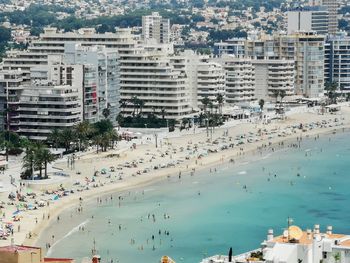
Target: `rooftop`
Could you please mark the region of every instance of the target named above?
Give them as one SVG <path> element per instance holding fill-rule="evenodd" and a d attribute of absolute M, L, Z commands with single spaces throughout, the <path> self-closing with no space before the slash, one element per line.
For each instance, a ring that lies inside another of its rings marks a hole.
<path fill-rule="evenodd" d="M 28 251 L 41 249 L 37 247 L 26 246 L 14 245 L 10 245 L 8 246 L 0 247 L 0 252 L 11 252 L 16 253 L 20 251 Z"/>

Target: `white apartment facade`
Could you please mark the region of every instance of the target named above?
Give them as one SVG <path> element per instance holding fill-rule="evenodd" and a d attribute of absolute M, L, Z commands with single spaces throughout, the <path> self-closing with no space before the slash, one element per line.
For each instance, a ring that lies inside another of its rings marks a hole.
<path fill-rule="evenodd" d="M 103 46 L 82 46 L 81 44 L 69 43 L 65 45 L 64 59 L 68 64 L 75 64 L 84 65 L 84 104 L 83 111 L 84 119 L 92 123 L 99 121 L 105 118 L 103 115 L 103 109 L 109 109 L 110 114 L 107 118 L 114 123 L 119 112 L 119 80 L 118 57 L 117 51 L 107 49 Z"/>
<path fill-rule="evenodd" d="M 158 12 L 154 12 L 150 15 L 142 17 L 142 34 L 143 40 L 147 41 L 148 40 L 153 39 L 157 41 L 157 43 L 164 44 L 168 43 L 170 42 L 171 32 L 170 27 L 170 23 L 169 19 L 166 19 L 161 16 L 160 16 Z"/>
<path fill-rule="evenodd" d="M 285 96 L 290 96 L 294 95 L 294 84 L 295 74 L 294 72 L 295 64 L 293 60 L 267 60 L 253 60 L 252 63 L 254 67 L 255 77 L 255 97 L 260 100 L 261 99 L 268 101 L 275 102 L 277 99 L 276 94 L 281 91 L 285 92 Z"/>
<path fill-rule="evenodd" d="M 6 98 L 3 106 L 10 112 L 6 117 L 6 123 L 9 129 L 16 132 L 22 136 L 26 136 L 30 139 L 37 140 L 45 140 L 50 133 L 52 129 L 60 129 L 72 127 L 83 120 L 82 112 L 83 96 L 82 92 L 83 74 L 83 67 L 80 65 L 63 65 L 60 61 L 56 61 L 53 57 L 50 66 L 32 68 L 30 83 L 26 82 L 24 84 L 20 82 L 22 72 L 17 70 L 7 71 L 3 71 L 4 76 L 3 87 L 3 93 Z M 11 82 L 11 79 L 17 79 L 16 83 Z"/>
<path fill-rule="evenodd" d="M 314 31 L 318 34 L 322 34 L 326 35 L 328 33 L 329 15 L 328 11 L 325 7 L 317 6 L 312 7 L 307 7 L 294 9 L 287 12 L 287 33 L 292 34 L 296 32 L 303 31 L 307 32 Z"/>
<path fill-rule="evenodd" d="M 227 262 L 244 263 L 252 262 L 261 263 L 290 263 L 294 262 L 313 263 L 350 263 L 350 236 L 343 234 L 336 234 L 332 232 L 332 227 L 328 226 L 325 233 L 320 233 L 320 225 L 315 225 L 313 230 L 310 229 L 303 231 L 296 226 L 291 226 L 280 236 L 274 237 L 272 229 L 268 231 L 267 239 L 261 243 L 261 247 L 252 251 L 231 257 L 231 262 L 228 255 L 217 255 L 202 260 L 201 263 L 229 263 Z M 259 258 L 254 258 L 255 255 L 260 255 Z"/>
<path fill-rule="evenodd" d="M 245 58 L 236 57 L 232 55 L 225 55 L 220 59 L 220 63 L 221 63 L 225 71 L 225 95 L 226 103 L 232 105 L 243 105 L 248 104 L 256 99 L 255 96 L 255 78 L 254 67 L 251 59 Z"/>
<path fill-rule="evenodd" d="M 117 52 L 121 54 L 126 53 L 135 46 L 137 41 L 130 29 L 117 29 L 115 33 L 98 34 L 92 29 L 88 29 L 84 28 L 74 32 L 63 32 L 59 31 L 55 28 L 45 28 L 44 33 L 40 35 L 39 39 L 33 41 L 26 51 L 9 51 L 1 64 L 2 71 L 20 71 L 19 85 L 31 85 L 31 72 L 33 68 L 40 66 L 44 67 L 49 66 L 49 57 L 56 55 L 60 56 L 63 62 L 65 52 L 67 52 L 67 46 L 71 46 L 77 44 L 81 46 L 79 53 L 80 57 L 71 62 L 81 64 L 87 62 L 84 72 L 85 76 L 90 76 L 83 80 L 86 85 L 84 97 L 86 105 L 84 108 L 84 119 L 94 122 L 102 118 L 102 109 L 108 107 L 111 113 L 110 119 L 113 121 L 118 113 L 118 105 L 119 99 L 118 95 L 117 76 L 118 71 L 117 64 Z M 96 47 L 89 51 L 81 51 L 85 48 L 97 46 L 95 45 L 103 46 L 102 50 Z M 97 80 L 92 81 L 88 79 L 92 76 Z M 92 65 L 90 60 L 93 60 Z"/>
<path fill-rule="evenodd" d="M 125 115 L 130 116 L 135 115 L 135 111 L 137 106 L 132 103 L 132 99 L 136 97 L 144 103 L 142 109 L 137 109 L 141 116 L 146 116 L 149 114 L 155 114 L 159 116 L 164 112 L 164 118 L 169 119 L 180 119 L 189 115 L 192 110 L 190 103 L 190 89 L 187 84 L 187 77 L 183 67 L 176 68 L 174 61 L 170 59 L 173 53 L 172 45 L 168 44 L 153 44 L 148 46 L 144 45 L 137 47 L 127 54 L 120 54 L 120 94 L 121 100 L 125 102 L 126 106 L 121 110 Z"/>
<path fill-rule="evenodd" d="M 325 82 L 336 82 L 338 85 L 338 90 L 343 89 L 350 90 L 350 37 L 344 33 L 338 35 L 327 38 L 325 48 Z"/>
<path fill-rule="evenodd" d="M 201 61 L 198 66 L 197 71 L 197 94 L 198 104 L 200 108 L 203 108 L 202 102 L 201 102 L 203 98 L 208 98 L 213 105 L 218 105 L 217 97 L 220 93 L 225 99 L 225 73 L 224 69 L 222 65 L 216 62 L 210 61 L 208 58 L 207 60 Z"/>

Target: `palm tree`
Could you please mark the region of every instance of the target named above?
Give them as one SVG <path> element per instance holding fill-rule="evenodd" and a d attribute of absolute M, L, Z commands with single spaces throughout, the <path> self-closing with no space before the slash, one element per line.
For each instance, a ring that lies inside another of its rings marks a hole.
<path fill-rule="evenodd" d="M 110 115 L 110 111 L 109 107 L 105 108 L 104 108 L 102 112 L 102 114 L 106 120 Z"/>
<path fill-rule="evenodd" d="M 102 151 L 105 151 L 103 152 L 107 151 L 108 145 L 109 147 L 110 140 L 110 136 L 109 132 L 104 132 L 106 133 L 102 134 L 101 139 L 101 145 Z"/>
<path fill-rule="evenodd" d="M 281 104 L 283 99 L 286 95 L 286 91 L 285 90 L 281 90 L 279 91 L 279 95 L 281 99 L 280 103 L 281 101 Z"/>
<path fill-rule="evenodd" d="M 162 120 L 163 119 L 165 118 L 166 111 L 164 107 L 161 109 Z"/>
<path fill-rule="evenodd" d="M 335 103 L 336 103 L 336 91 L 338 86 L 336 82 L 328 82 L 325 84 L 326 96 L 328 97 L 330 104 Z"/>
<path fill-rule="evenodd" d="M 145 104 L 145 102 L 143 100 L 139 99 L 138 98 L 138 103 L 137 104 L 139 108 L 139 112 L 138 115 L 141 116 L 142 115 L 142 111 Z"/>
<path fill-rule="evenodd" d="M 87 141 L 89 135 L 90 137 L 91 133 L 92 135 L 93 129 L 91 125 L 88 121 L 83 121 L 75 126 L 74 129 L 77 135 L 78 139 L 79 152 L 81 149 L 81 147 L 84 142 Z"/>
<path fill-rule="evenodd" d="M 53 143 L 53 145 L 56 149 L 57 150 L 59 145 L 61 141 L 61 131 L 59 129 L 55 128 L 56 129 L 51 130 L 51 134 L 48 136 L 47 140 Z"/>
<path fill-rule="evenodd" d="M 224 100 L 224 96 L 220 93 L 218 95 L 217 93 L 216 100 L 217 101 L 219 108 L 219 112 L 221 116 L 222 114 L 222 108 Z"/>
<path fill-rule="evenodd" d="M 205 97 L 201 99 L 201 104 L 202 102 L 204 112 L 206 113 L 208 104 L 210 103 L 210 99 L 206 96 Z"/>
<path fill-rule="evenodd" d="M 99 135 L 94 136 L 93 141 L 97 148 L 97 153 L 99 153 L 99 147 L 102 143 L 102 135 L 98 134 Z"/>
<path fill-rule="evenodd" d="M 187 124 L 188 126 L 189 124 L 190 123 L 188 118 L 183 118 L 182 120 L 182 124 L 183 128 L 186 128 Z"/>
<path fill-rule="evenodd" d="M 42 161 L 44 162 L 45 174 L 45 178 L 49 177 L 47 175 L 47 166 L 48 164 L 54 162 L 52 161 L 56 160 L 56 158 L 47 148 L 45 148 L 42 153 L 41 158 L 42 156 Z"/>
<path fill-rule="evenodd" d="M 34 173 L 34 166 L 35 158 L 34 147 L 31 143 L 31 145 L 29 145 L 25 152 L 25 154 L 22 160 L 22 169 L 25 171 L 21 173 L 21 178 L 24 179 L 32 178 L 34 176 L 33 171 Z"/>
<path fill-rule="evenodd" d="M 117 123 L 118 121 L 119 126 L 123 126 L 122 125 L 124 121 L 124 118 L 122 114 L 123 113 L 119 113 L 116 118 Z"/>
<path fill-rule="evenodd" d="M 44 165 L 44 178 L 47 179 L 48 177 L 47 172 L 47 168 L 48 164 L 52 162 L 56 159 L 54 155 L 46 148 L 42 148 L 37 154 L 38 154 L 38 160 L 41 164 L 41 166 Z"/>
<path fill-rule="evenodd" d="M 273 90 L 272 92 L 273 94 L 273 98 L 274 96 L 276 100 L 276 104 L 278 102 L 279 90 Z"/>
<path fill-rule="evenodd" d="M 127 101 L 122 99 L 118 101 L 120 102 L 119 103 L 121 111 L 120 114 L 123 114 L 124 110 L 127 105 Z"/>
<path fill-rule="evenodd" d="M 114 145 L 114 143 L 118 140 L 119 136 L 116 130 L 114 129 L 108 132 L 108 134 L 110 143 L 109 143 L 111 148 L 113 149 Z"/>
<path fill-rule="evenodd" d="M 35 143 L 33 146 L 34 160 L 34 164 L 35 168 L 39 169 L 39 179 L 42 179 L 42 171 L 43 167 L 42 154 L 44 150 L 44 145 L 41 143 Z"/>
<path fill-rule="evenodd" d="M 263 109 L 265 101 L 262 99 L 260 99 L 258 103 L 259 103 L 261 113 L 263 110 Z"/>
<path fill-rule="evenodd" d="M 71 143 L 74 141 L 75 137 L 75 135 L 72 129 L 70 128 L 67 128 L 63 129 L 60 135 L 60 139 L 64 146 L 66 151 L 68 151 L 70 148 Z"/>
<path fill-rule="evenodd" d="M 132 115 L 134 118 L 136 112 L 137 115 L 136 109 L 137 111 L 138 100 L 137 96 L 133 96 L 130 101 L 133 106 L 133 110 Z"/>

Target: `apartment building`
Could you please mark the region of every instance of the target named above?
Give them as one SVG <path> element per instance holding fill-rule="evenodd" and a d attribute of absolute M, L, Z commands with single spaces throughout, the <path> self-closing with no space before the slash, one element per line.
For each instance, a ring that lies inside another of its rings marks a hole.
<path fill-rule="evenodd" d="M 171 42 L 170 41 L 171 34 L 170 25 L 170 20 L 166 19 L 161 16 L 160 16 L 158 12 L 154 12 L 150 15 L 142 17 L 142 37 L 144 41 L 146 41 L 152 39 L 158 41 L 156 42 L 162 44 Z"/>
<path fill-rule="evenodd" d="M 226 55 L 221 58 L 220 62 L 225 70 L 225 96 L 227 104 L 236 105 L 244 105 L 251 102 L 251 101 L 255 100 L 255 76 L 253 64 L 251 59 L 245 58 L 241 58 L 230 55 Z"/>
<path fill-rule="evenodd" d="M 79 43 L 83 46 L 89 46 L 102 45 L 109 49 L 116 49 L 123 53 L 125 49 L 132 48 L 135 44 L 135 38 L 132 34 L 130 29 L 117 29 L 115 33 L 108 33 L 100 34 L 96 33 L 94 29 L 84 28 L 78 30 L 74 32 L 63 32 L 59 31 L 55 28 L 45 28 L 44 31 L 37 40 L 33 40 L 31 44 L 26 50 L 22 51 L 16 50 L 7 52 L 7 56 L 3 60 L 2 65 L 2 69 L 7 70 L 20 69 L 25 73 L 24 77 L 27 76 L 23 81 L 30 81 L 30 69 L 35 66 L 42 65 L 47 65 L 47 56 L 54 54 L 63 54 L 65 51 L 65 45 L 72 42 Z"/>
<path fill-rule="evenodd" d="M 245 54 L 245 49 L 246 39 L 242 38 L 232 38 L 234 39 L 229 39 L 223 42 L 224 41 L 222 41 L 218 43 L 214 43 L 214 54 L 220 56 L 226 54 L 238 56 L 244 56 Z"/>
<path fill-rule="evenodd" d="M 137 42 L 130 29 L 117 29 L 115 33 L 98 34 L 92 29 L 81 29 L 74 32 L 63 32 L 59 31 L 55 28 L 45 28 L 44 33 L 40 35 L 39 39 L 33 41 L 26 51 L 9 51 L 3 60 L 1 67 L 3 71 L 20 71 L 21 75 L 19 85 L 31 85 L 32 77 L 31 72 L 34 67 L 42 66 L 44 67 L 49 65 L 49 56 L 59 55 L 63 64 L 65 51 L 70 62 L 80 64 L 87 63 L 84 69 L 84 83 L 87 87 L 84 87 L 84 96 L 86 104 L 84 108 L 84 119 L 93 122 L 97 121 L 102 118 L 103 109 L 107 107 L 110 111 L 110 120 L 115 121 L 115 118 L 118 113 L 118 82 L 117 75 L 118 71 L 117 64 L 117 53 L 128 53 L 130 49 L 134 47 Z M 76 43 L 81 47 L 74 51 L 70 50 Z M 87 47 L 93 47 L 97 45 L 103 46 L 103 48 L 95 48 L 90 49 Z M 76 53 L 76 58 L 70 53 Z"/>
<path fill-rule="evenodd" d="M 149 44 L 136 47 L 130 53 L 120 54 L 120 98 L 127 104 L 121 111 L 126 115 L 133 116 L 135 111 L 144 116 L 151 113 L 163 116 L 168 119 L 180 119 L 189 115 L 192 110 L 190 103 L 190 87 L 186 84 L 188 80 L 184 68 L 176 65 L 177 61 L 180 65 L 184 61 L 174 59 L 170 59 L 173 55 L 173 48 L 171 44 Z M 143 105 L 134 105 L 132 98 L 136 97 L 142 101 Z"/>
<path fill-rule="evenodd" d="M 336 82 L 338 85 L 338 89 L 350 89 L 350 37 L 343 33 L 335 36 L 331 36 L 327 38 L 325 46 L 325 82 Z"/>
<path fill-rule="evenodd" d="M 255 38 L 247 39 L 245 45 L 245 55 L 250 58 L 255 59 L 276 59 L 278 58 L 278 54 L 276 54 L 275 47 L 275 41 L 274 37 L 267 35 L 262 35 L 261 37 Z"/>
<path fill-rule="evenodd" d="M 288 34 L 292 34 L 296 32 L 304 31 L 308 32 L 313 31 L 317 32 L 317 34 L 321 34 L 326 35 L 328 32 L 329 17 L 329 13 L 326 7 L 320 6 L 313 6 L 309 7 L 306 7 L 293 9 L 287 12 L 287 30 Z"/>
<path fill-rule="evenodd" d="M 224 98 L 225 94 L 225 73 L 224 69 L 221 64 L 214 62 L 209 59 L 205 59 L 207 60 L 202 60 L 199 64 L 197 68 L 197 97 L 199 108 L 204 108 L 201 102 L 203 98 L 208 98 L 213 105 L 217 105 L 217 97 L 220 93 Z"/>
<path fill-rule="evenodd" d="M 338 5 L 339 5 L 337 0 L 310 0 L 309 3 L 312 6 L 324 6 L 327 10 L 329 14 L 328 34 L 333 35 L 334 35 L 337 33 L 338 29 Z"/>
<path fill-rule="evenodd" d="M 278 99 L 281 99 L 277 95 L 282 91 L 286 97 L 289 96 L 294 95 L 294 82 L 295 76 L 294 72 L 295 64 L 293 60 L 253 60 L 252 63 L 254 67 L 255 77 L 255 97 L 258 99 L 264 99 L 265 101 L 269 101 L 274 102 Z"/>
<path fill-rule="evenodd" d="M 332 263 L 337 262 L 346 263 L 350 262 L 350 236 L 342 233 L 333 233 L 333 226 L 327 226 L 326 231 L 322 233 L 320 230 L 320 225 L 315 225 L 313 230 L 309 229 L 303 230 L 297 226 L 291 226 L 284 230 L 282 235 L 278 236 L 274 236 L 274 231 L 269 229 L 266 239 L 262 242 L 260 247 L 251 251 L 234 256 L 230 255 L 218 255 L 207 258 L 201 261 L 201 263 L 227 263 L 229 262 L 244 263 L 252 262 L 252 260 L 257 263 L 293 262 L 314 263 L 324 262 L 325 263 Z"/>
<path fill-rule="evenodd" d="M 299 32 L 291 35 L 280 35 L 275 38 L 276 44 L 275 46 L 276 52 L 280 58 L 288 60 L 294 60 L 295 64 L 295 90 L 296 94 L 308 97 L 318 97 L 323 95 L 324 87 L 324 51 L 325 37 L 312 32 Z"/>
<path fill-rule="evenodd" d="M 110 50 L 103 46 L 82 46 L 81 43 L 77 44 L 73 43 L 69 43 L 65 45 L 64 59 L 68 64 L 75 64 L 84 65 L 84 92 L 83 115 L 85 120 L 93 123 L 105 118 L 103 115 L 103 109 L 109 109 L 110 115 L 106 117 L 114 123 L 119 112 L 119 80 L 117 51 Z"/>
<path fill-rule="evenodd" d="M 83 74 L 83 66 L 79 65 L 64 65 L 54 57 L 50 58 L 49 66 L 39 66 L 31 69 L 31 79 L 30 83 L 21 83 L 22 76 L 23 72 L 16 70 L 3 72 L 2 93 L 6 98 L 2 105 L 9 113 L 6 117 L 6 123 L 9 129 L 16 132 L 20 135 L 35 140 L 45 140 L 50 133 L 52 129 L 59 129 L 71 127 L 82 121 L 83 117 L 82 112 L 83 96 L 82 92 Z M 14 83 L 12 80 L 18 80 Z"/>

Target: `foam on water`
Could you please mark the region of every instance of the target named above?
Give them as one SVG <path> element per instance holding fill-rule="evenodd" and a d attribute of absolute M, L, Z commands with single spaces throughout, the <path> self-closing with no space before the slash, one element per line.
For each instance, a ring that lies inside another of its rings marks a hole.
<path fill-rule="evenodd" d="M 273 228 L 276 234 L 281 234 L 286 225 L 286 217 L 291 216 L 296 224 L 303 228 L 313 228 L 313 224 L 320 224 L 324 232 L 326 225 L 333 225 L 334 233 L 349 233 L 350 210 L 348 189 L 350 184 L 348 153 L 350 144 L 349 133 L 338 133 L 330 140 L 321 136 L 319 140 L 307 139 L 303 140 L 301 148 L 284 150 L 261 161 L 260 156 L 248 157 L 250 162 L 244 170 L 239 162 L 235 164 L 229 163 L 217 168 L 217 173 L 211 173 L 207 170 L 196 172 L 194 176 L 184 175 L 180 180 L 175 176 L 152 185 L 151 192 L 148 187 L 144 189 L 146 193 L 142 195 L 141 190 L 131 191 L 131 195 L 126 194 L 119 208 L 117 198 L 98 207 L 95 201 L 88 207 L 84 207 L 84 213 L 70 218 L 71 211 L 67 211 L 60 216 L 60 224 L 51 226 L 44 234 L 38 245 L 45 245 L 53 233 L 60 241 L 54 245 L 54 250 L 50 251 L 51 256 L 75 257 L 79 263 L 83 257 L 90 255 L 94 238 L 99 253 L 106 262 L 112 259 L 121 263 L 138 262 L 141 257 L 144 263 L 157 263 L 162 255 L 169 255 L 178 262 L 197 263 L 204 257 L 215 254 L 227 254 L 229 247 L 233 247 L 234 253 L 238 254 L 259 247 L 260 242 L 266 238 L 267 229 Z M 94 216 L 86 226 L 85 231 L 72 231 L 73 220 L 77 224 Z M 324 150 L 316 151 L 310 156 L 305 156 L 305 149 L 313 149 L 317 146 Z M 155 214 L 155 222 L 147 219 L 148 215 Z M 130 244 L 131 239 L 135 240 L 135 244 Z M 163 233 L 169 230 L 169 236 Z M 120 224 L 123 230 L 117 229 Z M 170 215 L 166 220 L 164 215 Z"/>
<path fill-rule="evenodd" d="M 86 226 L 89 221 L 89 219 L 86 219 L 86 220 L 70 230 L 70 231 L 61 238 L 54 242 L 48 250 L 47 252 L 47 256 L 49 256 L 53 253 L 54 249 L 55 246 L 61 242 L 66 239 L 73 234 L 77 232 L 78 232 L 81 227 Z"/>

